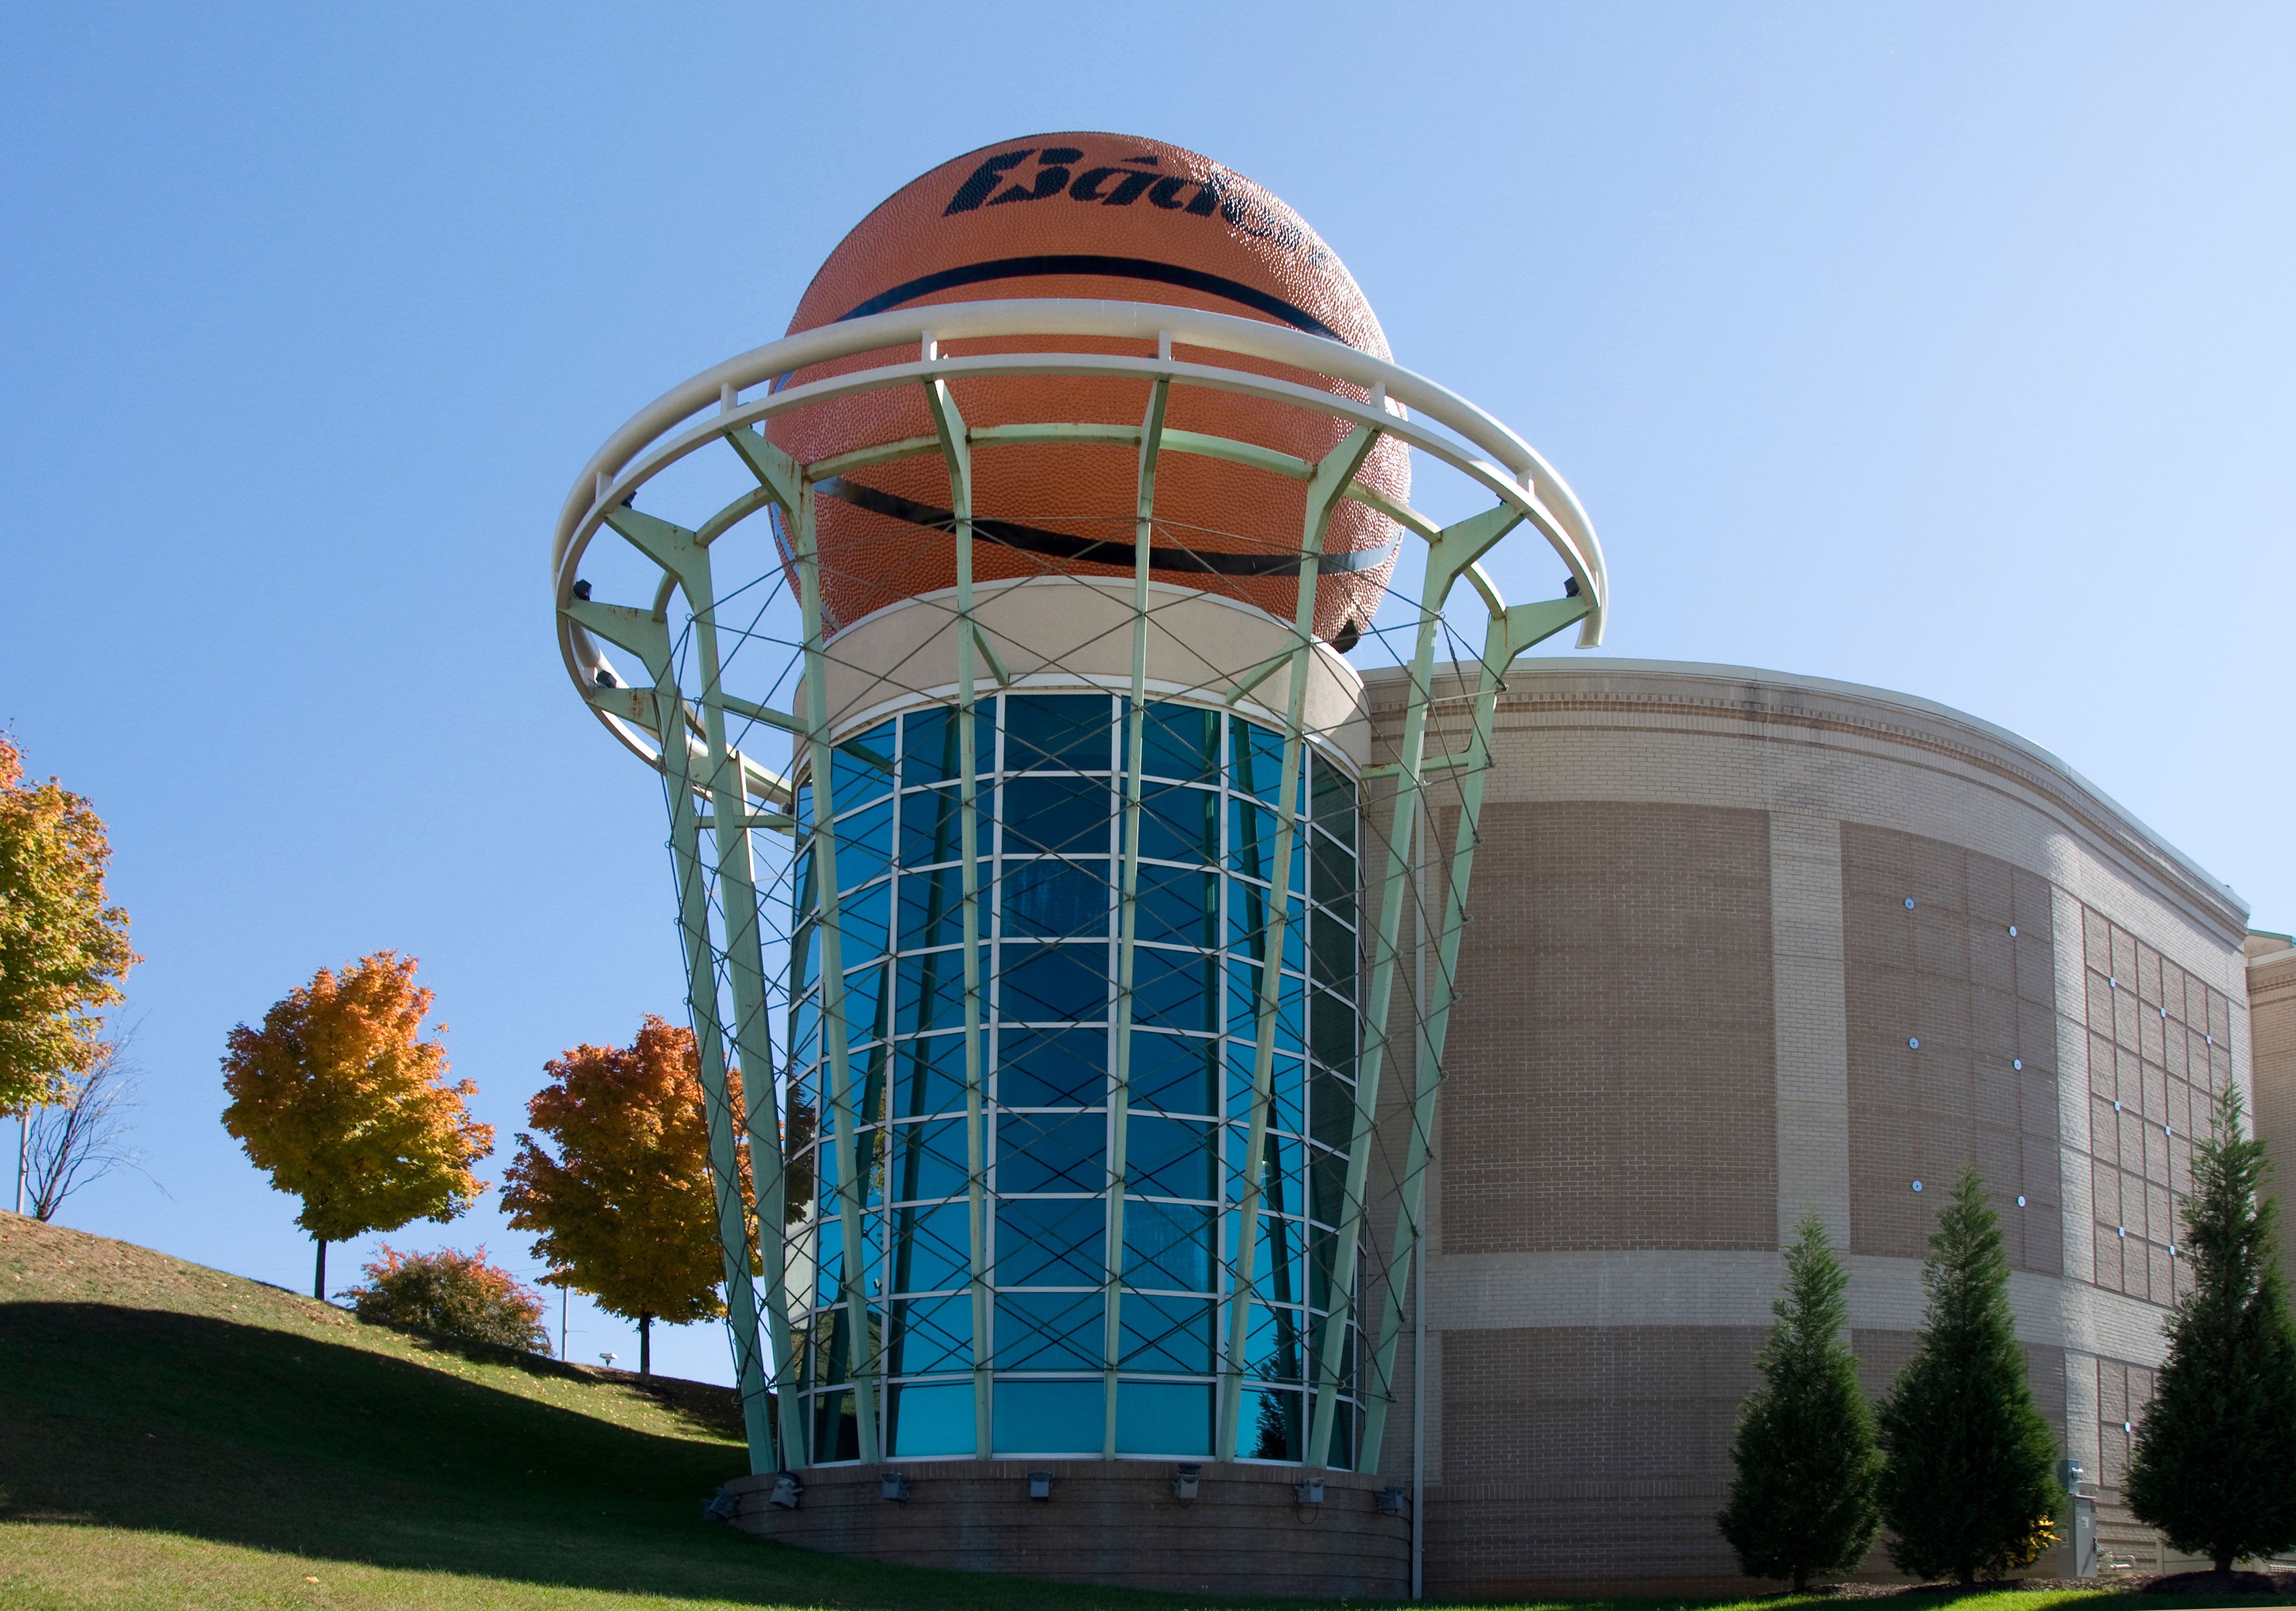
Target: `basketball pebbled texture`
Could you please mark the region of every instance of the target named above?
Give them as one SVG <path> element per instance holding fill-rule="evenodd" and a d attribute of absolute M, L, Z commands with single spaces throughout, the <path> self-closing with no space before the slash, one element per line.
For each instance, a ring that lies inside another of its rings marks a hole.
<path fill-rule="evenodd" d="M 1386 359 L 1390 350 L 1375 316 L 1344 265 L 1296 213 L 1262 188 L 1191 151 L 1136 135 L 1073 132 L 1025 136 L 972 151 L 929 171 L 879 206 L 845 237 L 815 276 L 788 327 L 791 333 L 894 307 L 1026 298 L 1073 298 L 1169 304 L 1289 324 Z M 976 525 L 975 577 L 982 581 L 1048 574 L 1130 576 L 1136 453 L 1117 446 L 986 446 L 973 450 L 974 511 Z M 1151 548 L 1153 577 L 1249 602 L 1288 621 L 1294 616 L 1305 486 L 1270 473 L 1183 454 L 1160 459 Z M 890 603 L 955 585 L 954 542 L 927 527 L 951 507 L 946 465 L 926 454 L 860 471 L 816 498 L 826 623 L 833 632 Z M 1315 617 L 1316 634 L 1345 643 L 1371 620 L 1393 568 L 1401 534 L 1391 521 L 1358 503 L 1341 501 L 1329 522 Z M 951 388 L 969 425 L 1073 421 L 1138 424 L 1150 388 L 1133 380 L 1020 377 L 957 380 Z M 770 438 L 801 462 L 932 432 L 921 388 L 905 385 L 810 407 L 770 421 Z M 1342 421 L 1283 404 L 1190 387 L 1173 391 L 1167 426 L 1237 439 L 1316 461 L 1348 435 Z M 1037 350 L 1154 356 L 1152 342 L 1061 337 L 946 342 L 950 355 Z M 1233 355 L 1193 354 L 1183 343 L 1173 351 L 1365 402 L 1366 390 L 1330 378 Z M 1399 502 L 1409 495 L 1408 449 L 1383 438 L 1356 478 Z M 797 372 L 784 386 L 911 356 L 867 354 Z"/>

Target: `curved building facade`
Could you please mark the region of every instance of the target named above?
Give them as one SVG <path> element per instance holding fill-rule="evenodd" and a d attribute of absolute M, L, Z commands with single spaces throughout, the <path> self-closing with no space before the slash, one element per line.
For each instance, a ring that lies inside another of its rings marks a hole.
<path fill-rule="evenodd" d="M 2152 1566 L 2159 1542 L 2128 1517 L 2120 1489 L 2183 1274 L 2175 1214 L 2212 1091 L 2250 1082 L 2244 908 L 2234 895 L 2053 757 L 2003 730 L 1908 695 L 1744 668 L 1630 660 L 1522 662 L 1501 697 L 1429 1197 L 1420 1438 L 1427 1591 L 1464 1595 L 1743 1582 L 1713 1522 L 1731 1475 L 1729 1443 L 1797 1221 L 1814 1211 L 1849 1257 L 1853 1337 L 1868 1392 L 1882 1393 L 1907 1356 L 1923 1309 L 1919 1273 L 1938 1190 L 1973 1162 L 2001 1214 L 2033 1390 L 2093 1499 L 2103 1553 Z M 1368 681 L 1375 740 L 1391 742 L 1397 678 Z"/>

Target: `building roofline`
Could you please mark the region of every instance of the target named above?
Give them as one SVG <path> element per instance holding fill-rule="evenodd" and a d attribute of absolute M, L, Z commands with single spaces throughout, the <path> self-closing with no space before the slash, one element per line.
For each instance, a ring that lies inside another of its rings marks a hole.
<path fill-rule="evenodd" d="M 1795 720 L 1794 713 L 1775 707 L 1776 694 L 1816 694 L 1916 719 L 1875 724 L 1882 728 L 1942 727 L 1980 739 L 2021 762 L 2029 781 L 2045 786 L 2093 819 L 2127 848 L 2140 848 L 2154 867 L 2212 907 L 2218 920 L 2244 934 L 2251 908 L 2230 886 L 2223 882 L 2054 754 L 2004 727 L 1938 702 L 1907 693 L 1827 678 L 1735 665 L 1589 656 L 1541 656 L 1519 660 L 1510 674 L 1508 693 L 1524 695 L 1526 678 L 1605 680 L 1628 678 L 1732 686 L 1750 696 L 1736 704 L 1770 706 L 1775 719 Z M 1367 697 L 1375 713 L 1393 701 L 1382 696 L 1406 675 L 1400 665 L 1372 668 L 1364 673 Z M 1438 676 L 1460 675 L 1455 663 L 1438 668 Z"/>

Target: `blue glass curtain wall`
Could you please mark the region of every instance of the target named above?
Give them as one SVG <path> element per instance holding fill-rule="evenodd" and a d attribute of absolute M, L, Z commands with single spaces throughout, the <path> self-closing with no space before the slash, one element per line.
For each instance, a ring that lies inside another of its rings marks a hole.
<path fill-rule="evenodd" d="M 808 855 L 800 862 L 792 1021 L 791 1159 L 816 1206 L 791 1246 L 792 1288 L 808 1290 L 800 1380 L 814 1461 L 857 1459 L 849 1326 L 865 1324 L 889 1458 L 973 1454 L 975 1350 L 988 1351 L 995 1454 L 1100 1454 L 1104 1438 L 1112 1091 L 1126 702 L 1111 695 L 1009 693 L 982 702 L 976 715 L 989 1326 L 975 1337 L 970 1279 L 957 712 L 927 707 L 852 736 L 835 752 L 835 841 L 862 1247 L 842 1247 L 829 1077 L 822 1046 L 818 900 Z M 1234 1283 L 1283 740 L 1279 733 L 1225 712 L 1160 702 L 1147 710 L 1119 1314 L 1115 1450 L 1126 1455 L 1210 1457 Z M 1316 1345 L 1326 1322 L 1359 1041 L 1356 783 L 1309 746 L 1283 948 L 1273 1104 L 1265 1154 L 1237 1452 L 1244 1459 L 1300 1460 Z M 1354 1323 L 1346 1317 L 1346 1386 L 1331 1463 L 1349 1466 L 1355 1435 Z M 847 1257 L 857 1258 L 867 1311 L 857 1323 L 840 1302 Z M 800 829 L 809 827 L 810 789 L 800 789 Z"/>

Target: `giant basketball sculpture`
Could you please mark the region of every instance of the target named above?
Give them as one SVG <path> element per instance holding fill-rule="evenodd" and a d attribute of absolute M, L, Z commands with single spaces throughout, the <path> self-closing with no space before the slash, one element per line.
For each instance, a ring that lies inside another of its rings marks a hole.
<path fill-rule="evenodd" d="M 1033 135 L 960 157 L 909 184 L 857 225 L 813 280 L 786 336 L 678 386 L 619 431 L 585 470 L 561 516 L 551 574 L 565 664 L 602 721 L 663 775 L 693 1017 L 711 1112 L 728 1294 L 755 1478 L 734 1485 L 742 1525 L 816 1546 L 985 1567 L 1144 1582 L 1399 1592 L 1400 1525 L 1378 1476 L 1497 682 L 1522 649 L 1570 626 L 1598 642 L 1607 593 L 1599 546 L 1575 498 L 1529 446 L 1473 406 L 1391 363 L 1377 320 L 1330 248 L 1274 196 L 1192 151 L 1130 135 Z M 1550 544 L 1569 576 L 1562 598 L 1509 608 L 1477 560 L 1519 527 Z M 1376 757 L 1350 651 L 1407 663 L 1411 696 L 1399 739 Z M 1355 1509 L 1363 1525 L 1295 1559 L 1251 1541 L 1258 1519 Z M 1139 1521 L 1054 1546 L 1039 1537 L 1057 1484 Z M 1411 505 L 1413 460 L 1475 488 L 1483 511 L 1440 527 Z M 1169 1528 L 1176 1461 L 1232 1499 Z M 724 1101 L 729 1062 L 748 1071 L 749 1112 Z M 1456 591 L 1475 621 L 1462 641 L 1443 607 Z"/>

